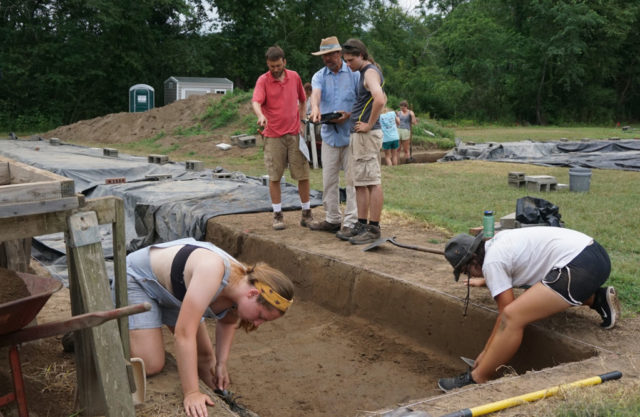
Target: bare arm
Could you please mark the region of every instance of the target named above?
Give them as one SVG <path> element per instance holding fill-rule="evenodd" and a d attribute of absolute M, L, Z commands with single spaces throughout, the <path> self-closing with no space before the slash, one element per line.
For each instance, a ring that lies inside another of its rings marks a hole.
<path fill-rule="evenodd" d="M 418 121 L 413 111 L 410 111 L 411 119 L 411 123 L 412 125 L 416 125 L 418 122 Z"/>
<path fill-rule="evenodd" d="M 237 319 L 229 313 L 224 319 L 220 320 L 216 323 L 216 347 L 215 351 L 216 357 L 216 368 L 215 372 L 216 376 L 216 387 L 221 390 L 225 389 L 230 385 L 230 380 L 227 368 L 227 363 L 229 356 L 230 350 L 237 327 Z"/>
<path fill-rule="evenodd" d="M 261 104 L 257 102 L 253 101 L 252 102 L 252 107 L 254 112 L 258 118 L 257 124 L 263 128 L 265 128 L 267 124 L 267 120 L 263 114 L 261 108 Z"/>
<path fill-rule="evenodd" d="M 380 77 L 377 71 L 373 69 L 368 69 L 364 75 L 365 79 L 364 83 L 365 87 L 369 90 L 373 99 L 370 117 L 367 123 L 360 121 L 355 124 L 355 131 L 363 133 L 369 132 L 375 124 L 386 102 L 386 97 L 380 85 L 381 81 Z"/>
<path fill-rule="evenodd" d="M 311 113 L 310 118 L 313 123 L 319 123 L 321 118 L 320 105 L 322 90 L 320 89 L 313 89 L 311 96 Z"/>
<path fill-rule="evenodd" d="M 184 276 L 188 276 L 187 271 L 191 272 L 186 294 L 181 306 L 175 329 L 175 347 L 178 370 L 184 397 L 184 407 L 188 416 L 203 416 L 207 414 L 206 405 L 213 405 L 213 402 L 209 396 L 200 392 L 198 379 L 201 371 L 206 367 L 202 364 L 208 360 L 210 370 L 213 356 L 211 341 L 204 342 L 204 337 L 208 338 L 205 327 L 200 321 L 206 309 L 219 288 L 224 272 L 224 265 L 219 256 L 207 251 L 195 250 L 187 262 Z"/>

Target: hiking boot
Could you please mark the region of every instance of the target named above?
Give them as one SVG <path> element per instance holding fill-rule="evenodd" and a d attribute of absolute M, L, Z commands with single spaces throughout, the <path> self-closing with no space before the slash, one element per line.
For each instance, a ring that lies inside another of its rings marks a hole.
<path fill-rule="evenodd" d="M 616 321 L 620 314 L 620 306 L 615 288 L 611 286 L 607 287 L 601 288 L 597 290 L 594 302 L 591 308 L 597 311 L 602 318 L 602 323 L 599 325 L 605 329 L 610 329 L 614 327 Z"/>
<path fill-rule="evenodd" d="M 473 379 L 471 375 L 471 370 L 469 370 L 464 373 L 452 378 L 442 378 L 438 380 L 438 386 L 442 391 L 446 392 L 456 388 L 460 388 L 468 385 L 477 383 Z"/>
<path fill-rule="evenodd" d="M 278 211 L 280 212 L 274 212 L 273 217 L 273 229 L 276 230 L 281 230 L 285 229 L 285 225 L 282 211 Z"/>
<path fill-rule="evenodd" d="M 303 227 L 309 227 L 312 222 L 313 222 L 313 218 L 312 214 L 311 209 L 303 209 L 302 211 L 302 215 L 301 219 L 300 224 Z"/>
<path fill-rule="evenodd" d="M 374 242 L 379 239 L 381 235 L 380 228 L 374 225 L 368 224 L 363 229 L 360 233 L 355 236 L 351 237 L 349 240 L 350 243 L 356 245 L 365 244 L 369 244 Z"/>
<path fill-rule="evenodd" d="M 336 237 L 342 240 L 347 241 L 351 238 L 359 234 L 363 229 L 365 225 L 357 221 L 353 226 L 349 227 L 350 226 L 344 226 L 336 233 Z"/>
<path fill-rule="evenodd" d="M 334 233 L 340 230 L 341 224 L 339 223 L 331 223 L 325 220 L 311 223 L 309 226 L 310 229 L 316 231 L 334 232 Z"/>

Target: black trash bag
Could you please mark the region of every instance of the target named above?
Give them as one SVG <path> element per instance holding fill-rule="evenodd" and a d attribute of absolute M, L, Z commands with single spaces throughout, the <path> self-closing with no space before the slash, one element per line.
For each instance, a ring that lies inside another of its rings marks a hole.
<path fill-rule="evenodd" d="M 556 205 L 543 199 L 528 196 L 517 199 L 516 210 L 516 220 L 521 223 L 526 224 L 533 224 L 546 223 L 551 226 L 562 227 L 560 222 L 561 216 L 559 209 Z"/>

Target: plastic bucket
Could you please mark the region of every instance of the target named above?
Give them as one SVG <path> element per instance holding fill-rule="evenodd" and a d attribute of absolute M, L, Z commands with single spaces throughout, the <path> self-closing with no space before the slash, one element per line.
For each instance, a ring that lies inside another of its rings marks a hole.
<path fill-rule="evenodd" d="M 591 169 L 585 168 L 575 167 L 577 168 L 570 168 L 569 172 L 570 180 L 570 191 L 579 192 L 585 192 L 589 191 L 591 174 Z"/>

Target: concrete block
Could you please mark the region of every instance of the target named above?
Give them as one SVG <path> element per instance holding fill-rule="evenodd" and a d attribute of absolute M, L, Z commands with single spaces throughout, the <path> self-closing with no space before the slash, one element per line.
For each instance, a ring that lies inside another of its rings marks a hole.
<path fill-rule="evenodd" d="M 163 164 L 167 163 L 168 161 L 168 156 L 164 155 L 156 154 L 149 154 L 148 157 L 148 163 Z"/>
<path fill-rule="evenodd" d="M 502 229 L 511 229 L 516 228 L 515 222 L 516 223 L 515 217 L 516 219 L 516 213 L 512 212 L 500 218 L 500 224 Z"/>
<path fill-rule="evenodd" d="M 526 187 L 528 191 L 540 191 L 542 192 L 555 191 L 557 183 L 556 177 L 545 175 L 539 175 L 537 176 L 525 176 Z"/>
<path fill-rule="evenodd" d="M 59 138 L 50 138 L 49 140 L 49 144 L 53 146 L 57 146 L 61 145 L 61 142 Z"/>
<path fill-rule="evenodd" d="M 103 156 L 110 157 L 118 157 L 118 150 L 113 148 L 103 148 Z"/>
<path fill-rule="evenodd" d="M 237 146 L 241 148 L 246 148 L 256 146 L 256 140 L 255 136 L 245 136 L 237 138 Z"/>
<path fill-rule="evenodd" d="M 195 171 L 200 171 L 204 170 L 204 164 L 202 161 L 194 160 L 187 160 L 186 163 L 186 170 Z"/>

